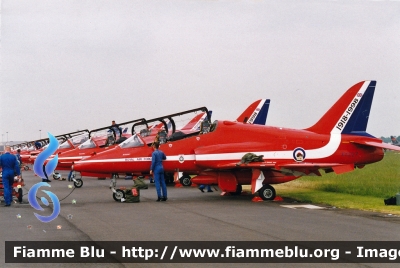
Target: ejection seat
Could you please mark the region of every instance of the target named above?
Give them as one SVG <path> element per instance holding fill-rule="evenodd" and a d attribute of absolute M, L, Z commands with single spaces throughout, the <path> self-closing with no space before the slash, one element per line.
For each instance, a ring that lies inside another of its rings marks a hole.
<path fill-rule="evenodd" d="M 210 132 L 211 125 L 209 120 L 206 119 L 202 121 L 200 127 L 200 134 L 204 134 Z"/>
<path fill-rule="evenodd" d="M 165 130 L 161 130 L 160 132 L 159 130 L 158 136 L 158 140 L 159 144 L 163 144 L 167 142 L 167 132 Z"/>

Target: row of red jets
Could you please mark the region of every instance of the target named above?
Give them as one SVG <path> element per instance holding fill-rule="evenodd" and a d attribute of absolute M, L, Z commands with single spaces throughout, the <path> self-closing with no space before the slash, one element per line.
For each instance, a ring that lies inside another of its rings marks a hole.
<path fill-rule="evenodd" d="M 384 155 L 384 149 L 400 151 L 399 147 L 385 143 L 366 132 L 376 81 L 361 81 L 348 89 L 334 105 L 311 127 L 304 129 L 293 129 L 268 126 L 252 121 L 265 103 L 260 106 L 261 100 L 251 105 L 236 121 L 218 120 L 206 125 L 208 129 L 175 129 L 173 115 L 161 117 L 154 120 L 144 120 L 145 124 L 161 122 L 157 127 L 163 129 L 166 134 L 160 149 L 168 156 L 163 166 L 166 172 L 176 174 L 182 173 L 193 175 L 192 182 L 197 184 L 216 185 L 224 192 L 240 193 L 243 185 L 250 185 L 253 193 L 258 192 L 260 197 L 265 200 L 274 200 L 276 193 L 272 184 L 284 183 L 305 176 L 313 175 L 321 176 L 320 170 L 338 174 L 350 171 L 381 160 Z M 75 172 L 105 176 L 113 176 L 119 173 L 133 173 L 137 175 L 148 175 L 151 162 L 152 145 L 155 131 L 150 136 L 148 131 L 151 127 L 147 126 L 146 131 L 136 132 L 132 130 L 131 135 L 119 144 L 101 152 L 93 150 L 79 159 L 76 152 L 83 149 L 75 149 L 74 155 L 67 156 L 66 152 L 59 155 L 59 166 L 72 168 Z M 209 120 L 208 111 L 204 111 L 202 122 Z M 117 191 L 113 188 L 114 198 Z M 95 140 L 91 139 L 97 148 Z"/>

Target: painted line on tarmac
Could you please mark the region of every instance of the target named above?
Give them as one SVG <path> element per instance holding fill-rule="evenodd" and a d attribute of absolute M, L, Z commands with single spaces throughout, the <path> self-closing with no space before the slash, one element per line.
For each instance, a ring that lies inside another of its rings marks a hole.
<path fill-rule="evenodd" d="M 309 209 L 326 209 L 323 207 L 316 206 L 314 205 L 307 204 L 305 205 L 280 205 L 283 207 L 294 209 L 302 208 Z"/>

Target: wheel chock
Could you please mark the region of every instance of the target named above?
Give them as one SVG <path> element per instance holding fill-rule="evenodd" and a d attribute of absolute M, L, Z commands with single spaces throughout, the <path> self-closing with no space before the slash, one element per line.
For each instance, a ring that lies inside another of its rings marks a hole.
<path fill-rule="evenodd" d="M 192 182 L 191 187 L 198 187 L 198 185 L 194 183 L 193 184 Z"/>
<path fill-rule="evenodd" d="M 175 181 L 175 186 L 173 187 L 180 188 L 184 186 L 179 182 L 179 179 L 176 183 Z"/>
<path fill-rule="evenodd" d="M 228 196 L 231 194 L 227 192 L 223 192 L 219 195 L 224 196 Z"/>
<path fill-rule="evenodd" d="M 282 197 L 278 196 L 277 195 L 273 201 L 279 202 L 283 202 L 284 201 Z"/>
<path fill-rule="evenodd" d="M 257 196 L 255 196 L 254 198 L 253 196 L 252 202 L 263 202 L 263 199 L 261 197 Z"/>

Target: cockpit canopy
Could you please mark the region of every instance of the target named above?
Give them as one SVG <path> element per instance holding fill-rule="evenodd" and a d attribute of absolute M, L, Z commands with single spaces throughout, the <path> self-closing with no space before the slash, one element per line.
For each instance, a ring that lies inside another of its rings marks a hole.
<path fill-rule="evenodd" d="M 80 145 L 79 146 L 78 148 L 81 149 L 95 148 L 96 146 L 96 144 L 91 140 L 93 139 L 90 139 L 86 141 Z"/>
<path fill-rule="evenodd" d="M 84 133 L 86 134 L 79 135 L 71 138 L 66 141 L 59 146 L 59 149 L 75 148 L 77 146 L 83 143 L 89 139 L 88 134 Z M 71 145 L 72 143 L 73 147 Z"/>
<path fill-rule="evenodd" d="M 135 134 L 120 144 L 118 145 L 122 148 L 132 148 L 137 147 L 144 146 L 144 142 L 141 139 L 137 134 Z"/>

